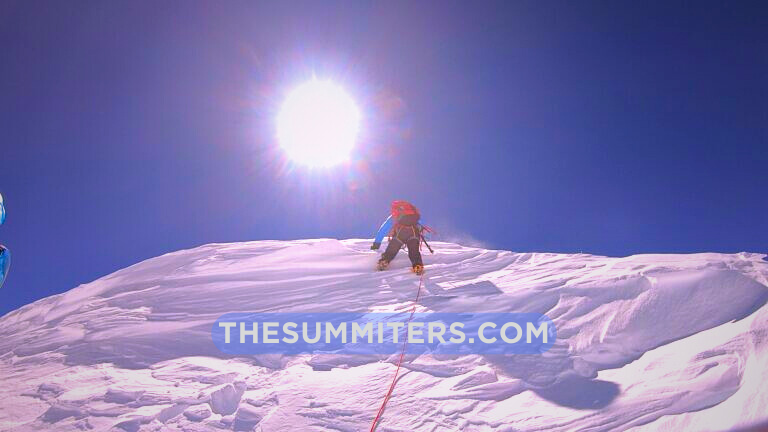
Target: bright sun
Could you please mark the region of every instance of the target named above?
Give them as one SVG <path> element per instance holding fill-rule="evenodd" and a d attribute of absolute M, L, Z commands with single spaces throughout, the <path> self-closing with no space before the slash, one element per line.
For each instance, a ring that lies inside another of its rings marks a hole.
<path fill-rule="evenodd" d="M 331 82 L 312 79 L 294 89 L 288 96 L 281 109 L 277 119 L 277 133 L 280 144 L 290 159 L 303 165 L 325 167 L 335 165 L 348 160 L 358 134 L 360 114 L 352 98 L 339 86 Z"/>

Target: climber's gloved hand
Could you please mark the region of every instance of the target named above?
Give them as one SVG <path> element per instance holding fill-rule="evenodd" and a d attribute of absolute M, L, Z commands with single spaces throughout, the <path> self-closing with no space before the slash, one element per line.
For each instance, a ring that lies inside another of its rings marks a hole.
<path fill-rule="evenodd" d="M 381 243 L 374 242 L 371 247 L 371 250 L 375 250 L 379 249 L 379 248 L 381 244 Z"/>

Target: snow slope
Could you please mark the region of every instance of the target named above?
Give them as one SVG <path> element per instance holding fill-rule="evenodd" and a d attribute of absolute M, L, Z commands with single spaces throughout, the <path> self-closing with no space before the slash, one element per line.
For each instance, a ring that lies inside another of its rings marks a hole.
<path fill-rule="evenodd" d="M 215 319 L 227 312 L 370 311 L 401 312 L 409 308 L 419 280 L 407 270 L 407 258 L 401 254 L 386 273 L 371 271 L 377 255 L 366 240 L 300 240 L 207 245 L 151 259 L 56 296 L 41 300 L 0 317 L 0 431 L 160 430 L 367 431 L 391 379 L 396 356 L 270 355 L 236 358 L 223 355 L 212 344 L 210 330 Z M 436 255 L 426 255 L 425 297 L 419 302 L 418 311 L 461 312 L 507 311 L 544 313 L 554 320 L 559 334 L 555 346 L 543 356 L 408 356 L 378 431 L 410 431 L 721 430 L 758 427 L 768 421 L 768 276 L 768 263 L 758 254 L 638 255 L 619 259 L 580 254 L 515 253 L 435 243 Z"/>

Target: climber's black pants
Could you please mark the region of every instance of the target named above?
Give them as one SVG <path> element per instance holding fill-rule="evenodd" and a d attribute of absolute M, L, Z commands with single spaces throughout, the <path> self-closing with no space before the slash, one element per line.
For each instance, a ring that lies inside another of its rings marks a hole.
<path fill-rule="evenodd" d="M 420 233 L 417 226 L 401 226 L 396 228 L 392 239 L 389 243 L 385 251 L 382 255 L 382 259 L 388 262 L 393 260 L 401 248 L 404 243 L 408 247 L 408 255 L 412 265 L 423 265 L 421 254 L 419 249 L 420 245 Z"/>

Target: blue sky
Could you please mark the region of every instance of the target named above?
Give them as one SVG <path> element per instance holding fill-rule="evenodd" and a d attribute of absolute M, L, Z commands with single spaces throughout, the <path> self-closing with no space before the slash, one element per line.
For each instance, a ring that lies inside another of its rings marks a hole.
<path fill-rule="evenodd" d="M 0 4 L 0 192 L 4 195 L 9 218 L 0 229 L 0 241 L 14 252 L 10 275 L 0 294 L 0 314 L 156 255 L 205 243 L 266 239 L 371 237 L 395 197 L 412 200 L 445 238 L 472 238 L 492 247 L 521 251 L 584 252 L 613 255 L 653 252 L 743 251 L 766 252 L 768 241 L 766 170 L 768 161 L 768 9 L 764 2 L 483 2 L 476 4 L 453 2 L 18 2 Z M 358 103 L 364 115 L 364 131 L 351 164 L 326 172 L 287 165 L 274 143 L 274 118 L 285 92 L 313 75 L 341 82 Z"/>

